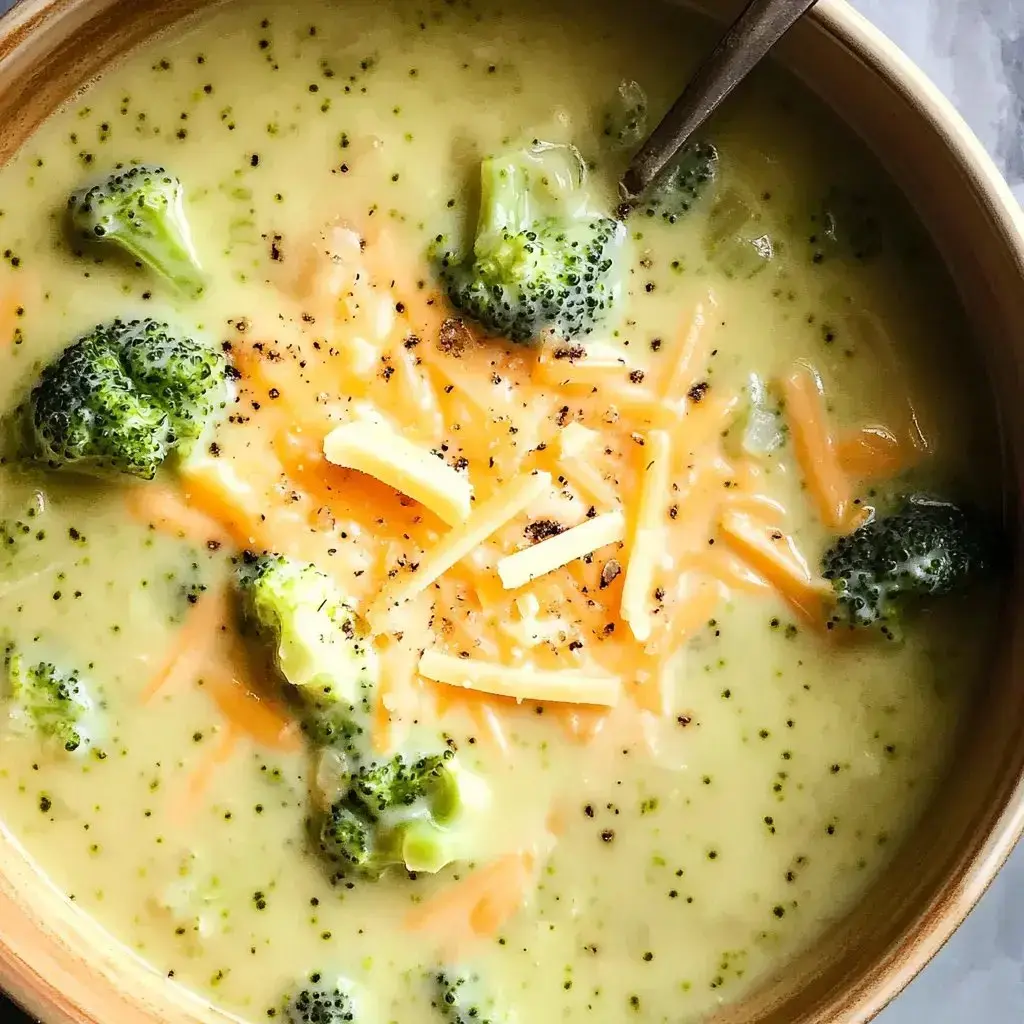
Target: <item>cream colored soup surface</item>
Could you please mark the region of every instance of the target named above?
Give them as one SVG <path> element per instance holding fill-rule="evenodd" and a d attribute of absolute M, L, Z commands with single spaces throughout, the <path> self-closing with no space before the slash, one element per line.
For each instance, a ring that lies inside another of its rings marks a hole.
<path fill-rule="evenodd" d="M 391 710 L 421 749 L 447 737 L 492 790 L 467 867 L 334 885 L 308 848 L 305 824 L 312 769 L 295 733 L 225 707 L 242 690 L 207 664 L 189 597 L 213 620 L 215 595 L 233 573 L 244 529 L 225 517 L 179 522 L 184 490 L 168 466 L 153 484 L 78 480 L 7 461 L 0 469 L 2 514 L 19 518 L 38 491 L 45 506 L 0 570 L 0 623 L 19 648 L 80 670 L 98 706 L 92 745 L 70 755 L 11 725 L 0 743 L 2 819 L 70 899 L 166 976 L 252 1021 L 265 1020 L 291 985 L 314 969 L 363 987 L 365 1021 L 435 1022 L 424 974 L 454 963 L 478 974 L 519 1021 L 692 1021 L 739 995 L 823 931 L 876 877 L 941 779 L 957 719 L 983 664 L 993 598 L 948 599 L 911 620 L 904 644 L 835 642 L 735 558 L 717 563 L 716 595 L 696 621 L 678 623 L 673 679 L 659 707 L 636 664 L 621 669 L 625 692 L 613 713 L 465 697 L 411 678 L 418 650 L 395 660 L 409 705 Z M 604 134 L 603 114 L 623 79 L 641 83 L 656 116 L 676 93 L 708 39 L 703 26 L 668 8 L 559 0 L 231 3 L 116 66 L 49 121 L 0 174 L 3 323 L 0 405 L 13 409 L 46 361 L 92 324 L 120 315 L 167 317 L 239 359 L 242 372 L 224 443 L 290 422 L 264 415 L 277 399 L 350 410 L 349 390 L 368 394 L 405 432 L 469 473 L 479 499 L 495 488 L 486 432 L 502 460 L 554 457 L 543 438 L 580 414 L 595 430 L 638 433 L 622 460 L 641 471 L 651 424 L 624 400 L 618 425 L 603 422 L 589 388 L 530 390 L 532 352 L 485 341 L 467 364 L 442 352 L 425 297 L 436 292 L 430 241 L 471 231 L 480 157 L 539 139 L 576 145 L 590 166 L 590 186 L 609 208 L 627 155 Z M 862 504 L 914 489 L 986 502 L 994 491 L 992 422 L 975 391 L 965 329 L 948 280 L 872 162 L 790 81 L 769 70 L 751 78 L 708 131 L 721 156 L 716 195 L 676 221 L 631 216 L 628 297 L 616 327 L 603 337 L 654 394 L 669 375 L 698 302 L 714 335 L 687 385 L 701 385 L 666 429 L 676 452 L 661 530 L 709 499 L 692 489 L 686 418 L 740 389 L 752 371 L 773 380 L 804 359 L 823 377 L 829 418 L 839 435 L 871 424 L 910 429 L 910 405 L 930 451 L 892 480 L 853 481 Z M 77 254 L 62 232 L 66 195 L 117 162 L 162 162 L 180 176 L 209 288 L 194 302 L 128 262 Z M 351 475 L 325 498 L 316 466 L 297 457 L 274 480 L 307 518 L 271 538 L 316 561 L 366 607 L 387 574 L 418 560 L 445 530 L 440 522 Z M 518 620 L 484 555 L 472 572 L 489 577 L 493 606 L 457 574 L 420 601 L 421 631 L 383 641 L 495 658 L 492 639 Z M 548 578 L 592 606 L 539 653 L 561 667 L 629 631 L 618 614 L 623 580 L 594 581 L 626 544 Z M 790 436 L 750 472 L 812 568 L 829 541 Z M 705 238 L 722 195 L 739 197 L 756 219 L 741 229 L 773 245 L 735 268 L 708 256 Z M 526 877 L 502 878 L 479 919 L 415 915 L 475 872 L 511 863 Z M 507 549 L 522 545 L 528 519 L 578 523 L 597 500 L 572 470 L 504 535 Z M 304 350 L 317 362 L 303 393 L 257 393 L 240 360 L 294 368 Z M 416 380 L 487 429 L 467 438 L 416 406 Z M 690 542 L 700 557 L 722 546 L 714 503 Z M 356 265 L 372 287 L 357 301 L 330 277 Z M 631 520 L 636 494 L 606 474 L 607 510 L 621 500 Z M 834 243 L 821 216 L 832 195 L 845 197 Z M 336 252 L 340 224 L 362 235 L 365 253 Z M 240 475 L 265 472 L 273 445 L 238 461 Z M 666 617 L 684 567 L 663 565 Z M 169 651 L 195 647 L 157 687 Z M 843 242 L 847 225 L 867 220 L 867 241 Z M 372 332 L 369 300 L 385 326 Z"/>

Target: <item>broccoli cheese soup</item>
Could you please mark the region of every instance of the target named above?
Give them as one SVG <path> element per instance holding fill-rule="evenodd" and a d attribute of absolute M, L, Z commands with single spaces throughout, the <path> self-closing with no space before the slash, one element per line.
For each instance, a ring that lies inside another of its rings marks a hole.
<path fill-rule="evenodd" d="M 997 427 L 950 282 L 904 200 L 826 110 L 776 69 L 755 73 L 634 209 L 618 208 L 616 180 L 713 38 L 706 26 L 675 6 L 526 0 L 228 2 L 146 45 L 56 112 L 0 172 L 0 542 L 3 708 L 0 718 L 0 818 L 67 898 L 166 978 L 246 1021 L 384 1024 L 699 1021 L 742 996 L 813 942 L 867 890 L 939 787 L 973 683 L 985 672 L 996 604 Z"/>

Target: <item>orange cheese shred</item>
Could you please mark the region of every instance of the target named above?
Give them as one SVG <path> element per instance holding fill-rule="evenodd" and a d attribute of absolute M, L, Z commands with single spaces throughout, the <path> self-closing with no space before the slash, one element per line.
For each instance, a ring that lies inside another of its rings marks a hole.
<path fill-rule="evenodd" d="M 296 752 L 302 748 L 301 735 L 292 717 L 280 703 L 255 692 L 239 677 L 242 673 L 215 669 L 203 676 L 203 688 L 210 696 L 236 736 L 249 738 L 258 745 L 283 752 Z"/>
<path fill-rule="evenodd" d="M 212 783 L 216 773 L 234 754 L 238 745 L 238 736 L 228 727 L 221 730 L 218 738 L 203 751 L 198 762 L 190 771 L 181 790 L 175 795 L 170 810 L 171 819 L 177 823 L 182 824 L 194 815 Z"/>
<path fill-rule="evenodd" d="M 131 518 L 155 530 L 204 547 L 212 542 L 221 544 L 230 540 L 230 536 L 216 520 L 187 504 L 175 489 L 154 483 L 144 483 L 127 489 L 125 496 L 125 506 Z"/>
<path fill-rule="evenodd" d="M 664 661 L 674 653 L 679 647 L 707 625 L 722 602 L 722 590 L 715 580 L 703 577 L 688 594 L 667 609 L 667 621 L 654 647 Z"/>
<path fill-rule="evenodd" d="M 219 524 L 240 549 L 274 550 L 273 535 L 267 524 L 266 504 L 248 474 L 242 475 L 233 461 L 223 460 L 218 463 L 209 460 L 182 468 L 180 476 L 186 504 Z"/>
<path fill-rule="evenodd" d="M 404 926 L 409 931 L 430 931 L 455 942 L 471 937 L 482 938 L 492 936 L 522 908 L 532 885 L 537 858 L 532 850 L 506 854 L 489 865 L 479 869 L 425 901 L 406 915 Z"/>
<path fill-rule="evenodd" d="M 156 695 L 182 678 L 184 674 L 198 665 L 201 659 L 208 655 L 226 624 L 228 617 L 228 596 L 226 588 L 219 588 L 199 596 L 196 602 L 189 608 L 184 623 L 173 639 L 158 668 L 142 691 L 142 699 L 144 703 L 152 700 Z"/>
<path fill-rule="evenodd" d="M 768 581 L 806 621 L 812 624 L 821 624 L 824 619 L 824 608 L 830 589 L 825 581 L 812 575 L 805 560 L 791 537 L 778 528 L 766 526 L 752 518 L 749 514 L 733 510 L 727 510 L 721 517 L 720 530 L 724 539 L 751 567 Z"/>
<path fill-rule="evenodd" d="M 785 412 L 795 447 L 796 455 L 808 489 L 817 507 L 822 522 L 832 530 L 841 530 L 846 527 L 851 501 L 850 482 L 840 463 L 833 434 L 828 421 L 820 379 L 815 371 L 805 364 L 798 364 L 794 370 L 781 381 L 781 388 L 785 403 Z"/>
<path fill-rule="evenodd" d="M 887 427 L 874 425 L 847 434 L 840 439 L 837 446 L 838 459 L 844 471 L 851 478 L 868 481 L 884 480 L 903 472 L 917 461 L 922 453 L 915 445 L 898 439 Z"/>
<path fill-rule="evenodd" d="M 676 343 L 671 355 L 672 364 L 662 383 L 660 394 L 664 402 L 676 407 L 685 401 L 688 393 L 706 367 L 710 352 L 710 330 L 707 325 L 709 311 L 715 304 L 710 292 L 705 301 L 698 302 L 691 317 Z"/>
<path fill-rule="evenodd" d="M 720 437 L 735 417 L 740 403 L 740 395 L 734 392 L 720 393 L 713 389 L 711 394 L 697 402 L 691 402 L 687 408 L 686 415 L 680 420 L 675 433 L 675 461 L 686 463 L 698 456 L 706 456 L 706 449 Z"/>

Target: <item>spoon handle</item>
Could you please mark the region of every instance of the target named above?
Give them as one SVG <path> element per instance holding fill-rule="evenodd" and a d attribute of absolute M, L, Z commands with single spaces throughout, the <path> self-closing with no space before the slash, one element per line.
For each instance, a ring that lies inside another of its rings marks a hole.
<path fill-rule="evenodd" d="M 792 25 L 817 0 L 752 0 L 692 78 L 683 92 L 632 160 L 621 181 L 622 196 L 627 204 L 640 196 L 653 183 L 692 134 Z"/>

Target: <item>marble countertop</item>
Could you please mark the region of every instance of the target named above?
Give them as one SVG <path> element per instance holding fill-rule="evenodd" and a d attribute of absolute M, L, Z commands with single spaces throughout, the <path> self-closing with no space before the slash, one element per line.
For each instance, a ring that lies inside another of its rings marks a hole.
<path fill-rule="evenodd" d="M 954 101 L 1006 175 L 1018 199 L 1024 202 L 1024 0 L 852 0 L 853 4 L 892 37 Z M 1024 1019 L 1024 844 L 1016 852 L 974 912 L 922 975 L 878 1018 L 879 1024 L 1020 1024 Z M 0 996 L 0 1020 L 15 1022 Z M 0 12 L 10 6 L 9 0 L 0 0 Z"/>

